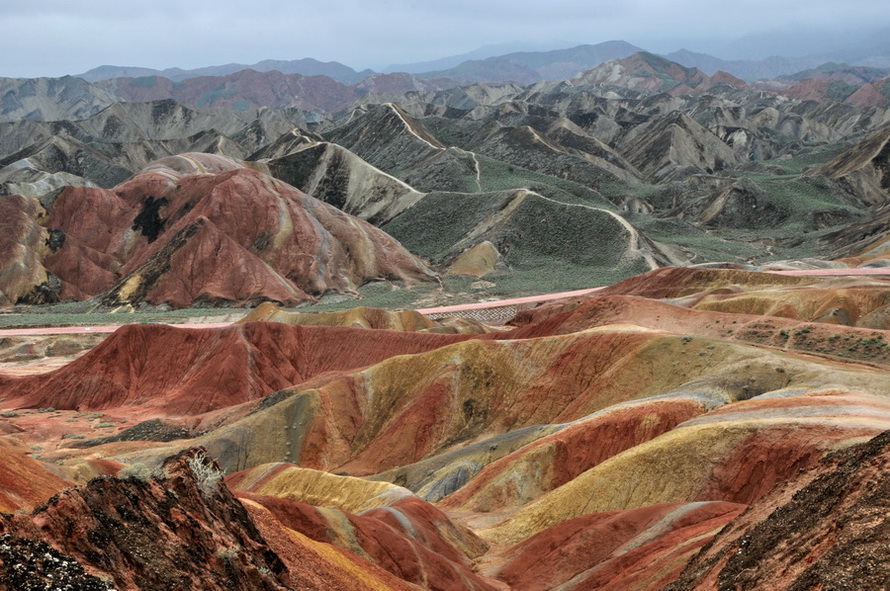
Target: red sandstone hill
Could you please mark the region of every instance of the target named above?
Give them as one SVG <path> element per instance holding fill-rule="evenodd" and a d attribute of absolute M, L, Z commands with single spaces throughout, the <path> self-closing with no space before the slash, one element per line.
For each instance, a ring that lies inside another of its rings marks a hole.
<path fill-rule="evenodd" d="M 680 578 L 666 588 L 670 591 L 716 589 L 883 589 L 890 578 L 890 554 L 886 546 L 890 530 L 890 521 L 887 517 L 890 480 L 890 432 L 885 432 L 869 441 L 841 451 L 823 461 L 819 466 L 780 486 L 754 504 L 740 517 L 728 525 L 689 564 Z"/>
<path fill-rule="evenodd" d="M 15 404 L 21 407 L 96 410 L 127 406 L 147 407 L 164 414 L 197 414 L 247 402 L 327 372 L 361 368 L 394 356 L 427 351 L 468 338 L 468 336 L 356 329 L 342 327 L 306 326 L 259 322 L 214 329 L 186 329 L 163 325 L 131 325 L 123 327 L 84 356 L 51 373 L 17 379 L 0 378 L 7 405 Z"/>
<path fill-rule="evenodd" d="M 186 581 L 231 567 L 234 581 L 263 585 L 255 574 L 275 575 L 283 588 L 297 588 L 293 576 L 320 577 L 335 588 L 532 589 L 662 589 L 680 576 L 677 588 L 801 588 L 838 586 L 836 572 L 852 571 L 865 588 L 879 588 L 873 577 L 885 576 L 886 435 L 890 422 L 887 332 L 864 320 L 883 311 L 889 287 L 883 278 L 793 277 L 733 269 L 660 269 L 586 296 L 521 313 L 514 330 L 490 335 L 447 335 L 325 325 L 372 317 L 365 311 L 315 318 L 317 326 L 254 322 L 201 331 L 161 326 L 125 327 L 78 360 L 45 376 L 0 380 L 3 438 L 42 457 L 0 473 L 0 485 L 10 490 L 6 506 L 28 508 L 68 482 L 39 475 L 44 465 L 75 481 L 120 468 L 148 473 L 166 457 L 199 444 L 221 466 L 262 540 L 256 538 L 221 486 L 203 494 L 195 470 L 174 459 L 157 478 L 117 481 L 105 477 L 61 494 L 33 514 L 0 518 L 0 586 L 6 565 L 60 552 L 92 573 L 112 576 L 121 588 L 170 584 L 169 575 Z M 128 425 L 148 415 L 168 417 L 184 439 L 156 438 L 145 423 Z M 202 563 L 174 566 L 184 539 Z M 85 421 L 79 408 L 106 412 L 103 423 Z M 29 572 L 56 575 L 47 559 Z M 407 327 L 381 318 L 366 325 Z M 142 556 L 128 557 L 137 538 Z M 62 429 L 86 441 L 58 436 Z M 102 471 L 88 466 L 102 457 Z M 198 471 L 215 475 L 213 464 Z"/>
<path fill-rule="evenodd" d="M 0 449 L 0 482 L 2 486 L 0 490 L 0 512 L 6 512 L 11 513 L 18 510 L 30 509 L 42 502 L 55 493 L 72 484 L 49 470 L 35 459 L 25 454 L 27 450 L 13 448 L 3 445 Z"/>
<path fill-rule="evenodd" d="M 117 589 L 286 590 L 376 590 L 493 591 L 501 587 L 474 572 L 472 562 L 488 547 L 467 529 L 454 524 L 444 513 L 399 487 L 374 483 L 369 485 L 385 493 L 361 512 L 350 506 L 350 488 L 363 488 L 362 481 L 282 465 L 261 468 L 262 474 L 235 474 L 225 482 L 218 467 L 202 449 L 189 449 L 169 458 L 157 470 L 123 478 L 103 477 L 61 492 L 30 513 L 0 514 L 0 591 L 32 589 L 76 589 L 104 591 L 112 581 Z M 300 493 L 275 486 L 281 479 L 291 482 L 321 478 L 321 487 L 343 488 L 344 492 L 326 499 L 316 491 Z M 240 490 L 237 499 L 229 487 L 243 483 L 252 480 L 248 487 L 263 493 Z M 320 505 L 309 504 L 307 496 Z"/>
<path fill-rule="evenodd" d="M 472 561 L 487 549 L 487 545 L 465 528 L 455 525 L 445 513 L 403 489 L 382 483 L 367 483 L 359 479 L 302 469 L 286 464 L 264 466 L 228 477 L 227 483 L 248 507 L 261 506 L 270 512 L 283 526 L 307 536 L 311 539 L 352 551 L 364 556 L 395 576 L 428 589 L 443 591 L 493 590 L 497 588 L 473 571 Z M 363 486 L 372 486 L 381 491 L 378 502 L 364 503 L 373 506 L 358 508 L 349 502 Z"/>
<path fill-rule="evenodd" d="M 384 279 L 433 281 L 433 273 L 388 235 L 369 224 L 305 194 L 284 183 L 221 157 L 201 153 L 163 159 L 112 190 L 68 186 L 50 201 L 45 199 L 46 213 L 31 199 L 23 198 L 28 234 L 47 237 L 36 253 L 31 240 L 22 242 L 26 247 L 0 252 L 0 259 L 37 269 L 27 277 L 0 275 L 0 291 L 22 301 L 81 300 L 99 295 L 105 305 L 152 303 L 183 307 L 199 304 L 243 305 L 268 300 L 291 305 L 331 292 L 353 292 L 366 281 Z M 31 280 L 30 292 L 22 283 Z"/>
<path fill-rule="evenodd" d="M 357 581 L 344 567 L 351 558 L 320 553 L 309 541 L 291 538 L 283 528 L 268 529 L 249 513 L 222 482 L 219 471 L 200 450 L 188 450 L 166 462 L 154 478 L 95 479 L 85 486 L 64 491 L 30 514 L 0 516 L 0 590 L 44 589 L 68 589 L 107 590 L 106 580 L 119 589 L 177 589 L 275 591 L 294 589 L 362 590 L 379 588 L 383 585 L 399 589 L 409 588 L 372 564 L 353 556 L 368 574 Z M 16 565 L 31 565 L 23 569 Z"/>

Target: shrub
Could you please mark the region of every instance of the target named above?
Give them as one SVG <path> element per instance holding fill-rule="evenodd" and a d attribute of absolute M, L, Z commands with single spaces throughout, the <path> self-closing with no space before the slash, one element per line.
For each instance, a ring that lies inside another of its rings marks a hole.
<path fill-rule="evenodd" d="M 241 549 L 239 545 L 235 545 L 227 548 L 221 548 L 216 551 L 216 556 L 221 559 L 230 561 L 235 559 L 238 555 Z"/>
<path fill-rule="evenodd" d="M 217 488 L 223 477 L 222 471 L 202 452 L 198 452 L 188 459 L 187 463 L 195 478 L 202 492 L 207 495 L 212 494 Z"/>

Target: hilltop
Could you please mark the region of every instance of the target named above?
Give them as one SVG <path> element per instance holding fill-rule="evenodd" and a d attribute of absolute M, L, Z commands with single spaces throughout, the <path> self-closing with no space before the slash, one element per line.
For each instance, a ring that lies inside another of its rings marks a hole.
<path fill-rule="evenodd" d="M 614 44 L 481 60 L 451 69 L 454 79 L 385 73 L 346 83 L 324 76 L 252 70 L 175 79 L 155 74 L 90 83 L 78 78 L 3 81 L 5 119 L 0 125 L 0 324 L 14 328 L 0 335 L 0 588 L 127 589 L 560 589 L 825 588 L 843 586 L 851 572 L 860 586 L 879 587 L 890 571 L 884 544 L 890 411 L 890 294 L 888 236 L 890 117 L 881 69 L 827 65 L 767 85 Z M 508 81 L 457 82 L 482 72 L 526 72 Z M 62 325 L 46 335 L 22 327 Z"/>

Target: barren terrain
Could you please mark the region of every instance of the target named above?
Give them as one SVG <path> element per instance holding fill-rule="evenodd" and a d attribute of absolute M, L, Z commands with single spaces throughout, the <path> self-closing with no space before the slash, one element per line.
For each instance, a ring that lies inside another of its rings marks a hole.
<path fill-rule="evenodd" d="M 0 589 L 434 589 L 439 590 L 880 589 L 890 578 L 886 547 L 890 413 L 890 259 L 888 248 L 890 116 L 877 72 L 826 67 L 769 85 L 684 65 L 632 48 L 635 52 L 552 79 L 600 53 L 576 50 L 561 64 L 512 62 L 513 83 L 476 78 L 505 68 L 503 59 L 451 70 L 452 80 L 392 74 L 346 84 L 319 76 L 247 70 L 200 77 L 6 82 L 0 158 Z"/>

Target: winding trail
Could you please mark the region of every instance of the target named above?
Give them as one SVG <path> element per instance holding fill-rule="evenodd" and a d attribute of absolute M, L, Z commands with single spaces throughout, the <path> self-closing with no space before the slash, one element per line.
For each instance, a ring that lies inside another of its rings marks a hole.
<path fill-rule="evenodd" d="M 479 193 L 482 193 L 481 178 L 481 170 L 479 162 L 475 153 L 473 152 L 468 152 L 473 160 L 475 166 L 475 170 L 476 174 L 475 181 Z"/>

